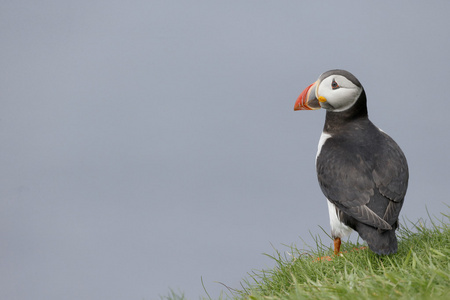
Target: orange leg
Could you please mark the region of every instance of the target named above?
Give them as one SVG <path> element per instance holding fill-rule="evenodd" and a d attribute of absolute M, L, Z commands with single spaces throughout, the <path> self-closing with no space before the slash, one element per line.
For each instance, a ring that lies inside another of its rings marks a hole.
<path fill-rule="evenodd" d="M 334 254 L 337 255 L 338 255 L 340 251 L 341 239 L 338 237 L 334 239 Z"/>
<path fill-rule="evenodd" d="M 340 251 L 341 241 L 342 240 L 338 237 L 334 239 L 334 255 L 339 255 Z M 320 257 L 315 259 L 315 260 L 320 261 L 332 261 L 332 257 L 328 256 L 323 256 L 325 257 Z M 366 247 L 362 247 L 358 248 L 353 248 L 353 251 L 365 250 L 369 248 Z M 343 252 L 346 253 L 347 251 Z"/>

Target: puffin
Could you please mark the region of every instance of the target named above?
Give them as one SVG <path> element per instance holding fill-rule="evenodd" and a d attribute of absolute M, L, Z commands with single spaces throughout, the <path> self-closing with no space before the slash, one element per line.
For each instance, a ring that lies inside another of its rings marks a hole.
<path fill-rule="evenodd" d="M 368 117 L 366 93 L 358 79 L 348 71 L 336 69 L 321 74 L 317 81 L 308 86 L 295 101 L 294 110 L 316 110 L 322 108 L 326 110 L 325 124 L 319 142 L 316 158 L 316 170 L 320 187 L 327 200 L 332 238 L 334 242 L 334 255 L 340 254 L 341 239 L 355 230 L 372 251 L 380 255 L 389 255 L 397 252 L 398 247 L 395 232 L 399 225 L 399 214 L 403 204 L 408 185 L 409 174 L 407 161 L 403 152 L 394 140 L 370 121 Z"/>

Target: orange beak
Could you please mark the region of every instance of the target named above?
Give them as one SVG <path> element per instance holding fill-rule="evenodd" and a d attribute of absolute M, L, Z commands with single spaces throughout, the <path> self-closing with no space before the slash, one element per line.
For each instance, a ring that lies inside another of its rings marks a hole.
<path fill-rule="evenodd" d="M 295 103 L 294 108 L 295 111 L 300 110 L 313 110 L 320 109 L 321 107 L 317 98 L 316 99 L 315 91 L 316 93 L 317 82 L 314 82 L 314 83 L 310 85 L 302 92 L 298 98 Z"/>

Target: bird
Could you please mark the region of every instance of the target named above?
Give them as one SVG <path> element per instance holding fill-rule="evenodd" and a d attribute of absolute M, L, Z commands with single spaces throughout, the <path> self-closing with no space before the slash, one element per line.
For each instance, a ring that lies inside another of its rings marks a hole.
<path fill-rule="evenodd" d="M 397 252 L 398 246 L 395 230 L 399 227 L 399 214 L 403 205 L 408 185 L 409 171 L 406 158 L 402 150 L 394 140 L 370 121 L 368 115 L 366 93 L 359 80 L 350 72 L 335 68 L 321 74 L 317 81 L 307 87 L 296 100 L 293 110 L 316 110 L 321 108 L 326 110 L 325 124 L 319 142 L 316 158 L 316 171 L 320 187 L 327 200 L 332 238 L 334 242 L 334 255 L 340 254 L 341 239 L 355 230 L 372 251 L 380 255 L 389 255 Z"/>

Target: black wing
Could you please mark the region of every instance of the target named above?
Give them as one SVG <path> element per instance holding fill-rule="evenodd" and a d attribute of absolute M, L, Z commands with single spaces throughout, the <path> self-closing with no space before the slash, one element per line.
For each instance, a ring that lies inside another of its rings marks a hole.
<path fill-rule="evenodd" d="M 382 195 L 390 200 L 389 204 L 385 212 L 383 219 L 391 224 L 398 219 L 398 217 L 407 189 L 409 177 L 409 171 L 405 155 L 397 144 L 386 133 L 380 132 L 386 142 L 381 156 L 385 159 L 377 159 L 372 173 L 374 181 L 378 190 Z"/>

